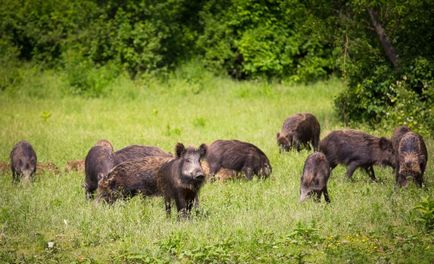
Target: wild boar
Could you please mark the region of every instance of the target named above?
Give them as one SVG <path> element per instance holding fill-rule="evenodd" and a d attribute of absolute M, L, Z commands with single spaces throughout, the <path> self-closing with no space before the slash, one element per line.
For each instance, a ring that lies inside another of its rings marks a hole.
<path fill-rule="evenodd" d="M 319 152 L 314 152 L 308 156 L 305 162 L 301 178 L 300 193 L 300 202 L 304 201 L 307 197 L 313 194 L 316 194 L 316 200 L 320 201 L 322 193 L 323 194 L 326 202 L 330 203 L 329 195 L 327 189 L 327 182 L 329 178 L 330 174 L 330 165 L 326 157 L 323 153 Z"/>
<path fill-rule="evenodd" d="M 299 151 L 304 148 L 311 150 L 309 143 L 313 146 L 314 151 L 318 151 L 319 140 L 320 134 L 320 125 L 316 117 L 310 113 L 298 113 L 289 117 L 285 120 L 281 131 L 277 133 L 277 143 L 279 147 L 279 152 L 286 151 L 290 151 L 294 146 L 296 150 Z"/>
<path fill-rule="evenodd" d="M 401 138 L 398 145 L 397 152 L 397 167 L 395 172 L 396 174 L 396 182 L 399 186 L 403 187 L 407 186 L 407 176 L 411 176 L 416 184 L 420 187 L 422 187 L 423 181 L 423 176 L 426 168 L 428 157 L 427 149 L 423 138 L 419 135 L 413 132 L 406 132 Z"/>
<path fill-rule="evenodd" d="M 10 154 L 11 166 L 13 181 L 15 183 L 21 180 L 27 181 L 32 180 L 36 171 L 37 167 L 37 158 L 36 153 L 32 146 L 29 142 L 25 141 L 19 141 L 13 148 Z"/>
<path fill-rule="evenodd" d="M 323 139 L 320 143 L 320 151 L 324 153 L 330 164 L 331 169 L 334 169 L 339 163 L 347 166 L 346 176 L 351 179 L 355 170 L 360 167 L 364 169 L 372 180 L 376 181 L 373 165 L 389 166 L 395 169 L 396 162 L 394 152 L 391 141 L 383 137 L 379 138 L 360 131 L 352 130 L 338 130 L 332 132 Z"/>
<path fill-rule="evenodd" d="M 112 203 L 118 199 L 130 197 L 140 194 L 144 196 L 156 196 L 161 194 L 157 187 L 157 175 L 160 168 L 163 164 L 173 159 L 173 157 L 155 156 L 150 156 L 143 158 L 124 162 L 116 166 L 109 172 L 107 176 L 101 179 L 98 184 L 98 198 L 110 203 Z"/>
<path fill-rule="evenodd" d="M 202 186 L 205 182 L 205 176 L 200 161 L 206 156 L 207 148 L 205 144 L 200 145 L 198 149 L 191 147 L 186 148 L 182 143 L 178 143 L 175 150 L 176 158 L 164 164 L 159 170 L 157 178 L 157 186 L 164 198 L 166 212 L 169 217 L 171 210 L 171 202 L 174 198 L 177 209 L 181 216 L 186 217 L 191 211 L 193 205 L 197 206 L 198 202 L 198 194 Z"/>
<path fill-rule="evenodd" d="M 85 159 L 85 184 L 86 198 L 91 199 L 94 197 L 94 193 L 98 186 L 98 181 L 102 178 L 106 176 L 110 170 L 114 167 L 114 163 L 113 148 L 110 142 L 106 140 L 100 140 L 90 149 Z"/>
<path fill-rule="evenodd" d="M 238 173 L 242 171 L 248 180 L 251 180 L 255 174 L 256 175 L 261 178 L 266 178 L 271 174 L 272 168 L 268 159 L 264 152 L 254 145 L 249 143 L 236 140 L 215 140 L 208 148 L 206 159 L 209 165 L 211 178 L 222 168 L 232 170 Z"/>

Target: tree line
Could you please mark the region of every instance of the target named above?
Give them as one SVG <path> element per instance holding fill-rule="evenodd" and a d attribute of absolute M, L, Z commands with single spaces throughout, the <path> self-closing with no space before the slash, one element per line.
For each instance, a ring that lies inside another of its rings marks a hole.
<path fill-rule="evenodd" d="M 138 78 L 144 73 L 156 74 L 172 70 L 182 63 L 193 58 L 199 58 L 206 68 L 219 74 L 226 74 L 237 80 L 260 79 L 271 81 L 312 82 L 335 76 L 342 78 L 348 83 L 348 88 L 335 101 L 337 113 L 343 122 L 366 122 L 372 124 L 406 124 L 422 132 L 433 133 L 434 73 L 434 5 L 428 0 L 389 1 L 347 0 L 326 1 L 322 0 L 265 0 L 261 1 L 237 0 L 173 0 L 163 1 L 143 0 L 139 1 L 87 0 L 68 1 L 56 0 L 3 0 L 0 9 L 0 62 L 5 70 L 1 71 L 0 89 L 4 91 L 11 83 L 12 68 L 24 62 L 36 63 L 46 68 L 54 68 L 66 71 L 71 85 L 77 88 L 78 93 L 92 88 L 92 78 L 83 73 L 97 73 L 97 78 L 112 78 L 121 72 L 128 72 L 132 78 Z"/>

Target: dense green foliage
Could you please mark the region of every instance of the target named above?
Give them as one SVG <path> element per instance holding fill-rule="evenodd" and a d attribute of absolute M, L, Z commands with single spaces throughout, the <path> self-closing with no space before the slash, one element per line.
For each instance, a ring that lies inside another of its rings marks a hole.
<path fill-rule="evenodd" d="M 336 100 L 337 115 L 345 122 L 366 122 L 376 126 L 380 123 L 388 127 L 405 124 L 425 134 L 434 133 L 433 105 L 434 47 L 433 43 L 434 7 L 429 0 L 387 1 L 349 0 L 335 1 L 311 0 L 269 0 L 265 1 L 233 0 L 188 1 L 184 0 L 157 1 L 145 0 L 138 1 L 88 0 L 72 1 L 4 0 L 0 6 L 0 90 L 16 86 L 22 79 L 19 69 L 23 61 L 30 61 L 45 70 L 54 68 L 63 71 L 71 93 L 94 97 L 106 95 L 105 87 L 126 71 L 130 77 L 138 79 L 151 73 L 166 77 L 169 72 L 186 61 L 198 60 L 205 66 L 219 74 L 228 74 L 237 79 L 265 79 L 286 82 L 310 82 L 328 78 L 332 75 L 340 76 L 347 82 L 348 88 Z M 367 10 L 374 10 L 378 15 L 377 19 L 395 53 L 399 66 L 393 66 L 370 16 Z"/>
<path fill-rule="evenodd" d="M 256 81 L 237 82 L 226 78 L 216 78 L 195 64 L 189 64 L 171 73 L 167 81 L 161 82 L 153 78 L 134 80 L 121 76 L 104 88 L 105 97 L 89 98 L 65 94 L 70 88 L 67 80 L 52 71 L 39 72 L 34 68 L 22 68 L 19 73 L 27 79 L 18 88 L 0 94 L 0 161 L 7 161 L 9 152 L 16 141 L 26 139 L 32 143 L 41 162 L 51 161 L 61 169 L 59 174 L 39 171 L 33 184 L 13 185 L 9 168 L 0 173 L 0 263 L 304 263 L 431 263 L 434 258 L 433 243 L 433 201 L 434 163 L 429 160 L 426 175 L 427 188 L 420 189 L 411 183 L 407 189 L 395 189 L 393 171 L 389 168 L 374 167 L 380 182 L 372 182 L 362 170 L 357 170 L 352 181 L 345 179 L 345 169 L 340 165 L 333 171 L 328 187 L 332 204 L 316 203 L 311 200 L 299 204 L 300 177 L 308 151 L 279 154 L 275 137 L 285 118 L 292 113 L 309 111 L 316 115 L 321 125 L 323 138 L 330 131 L 341 127 L 333 112 L 333 98 L 345 88 L 343 82 L 334 80 L 313 85 L 287 85 Z M 166 219 L 162 197 L 144 198 L 137 197 L 108 206 L 87 201 L 82 187 L 84 179 L 83 171 L 66 173 L 63 169 L 67 161 L 83 159 L 91 146 L 101 138 L 110 139 L 116 150 L 130 144 L 155 145 L 173 153 L 176 142 L 197 146 L 219 138 L 228 139 L 234 138 L 254 143 L 266 153 L 273 167 L 273 172 L 269 179 L 248 181 L 243 179 L 205 184 L 200 194 L 200 212 L 188 220 Z M 361 127 L 371 134 L 389 136 L 392 131 L 370 130 Z M 433 154 L 434 144 L 432 138 L 427 137 L 428 152 Z"/>
<path fill-rule="evenodd" d="M 379 4 L 361 2 L 350 6 L 343 10 L 346 25 L 344 33 L 347 38 L 346 46 L 345 63 L 341 63 L 341 68 L 348 82 L 348 90 L 341 94 L 336 101 L 337 110 L 344 121 L 364 121 L 377 126 L 381 120 L 389 127 L 398 124 L 405 124 L 426 134 L 434 132 L 434 48 L 433 44 L 434 34 L 432 27 L 434 23 L 434 7 L 431 1 L 389 1 Z M 372 28 L 366 8 L 372 8 L 378 11 L 381 23 L 396 52 L 399 65 L 395 68 L 384 54 L 384 50 Z"/>

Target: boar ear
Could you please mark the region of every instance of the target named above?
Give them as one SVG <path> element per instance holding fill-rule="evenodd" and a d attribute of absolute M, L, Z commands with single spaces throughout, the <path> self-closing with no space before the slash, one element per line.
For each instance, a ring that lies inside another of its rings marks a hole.
<path fill-rule="evenodd" d="M 278 132 L 276 136 L 277 139 L 281 138 L 280 137 L 280 132 Z"/>
<path fill-rule="evenodd" d="M 185 153 L 185 146 L 181 143 L 177 143 L 176 147 L 175 148 L 176 157 L 179 158 Z"/>
<path fill-rule="evenodd" d="M 203 158 L 206 154 L 207 150 L 207 146 L 206 144 L 202 144 L 199 146 L 199 150 L 200 158 Z"/>
<path fill-rule="evenodd" d="M 392 148 L 392 144 L 391 144 L 390 140 L 387 139 L 383 137 L 381 137 L 379 143 L 379 145 L 382 150 L 386 150 Z"/>

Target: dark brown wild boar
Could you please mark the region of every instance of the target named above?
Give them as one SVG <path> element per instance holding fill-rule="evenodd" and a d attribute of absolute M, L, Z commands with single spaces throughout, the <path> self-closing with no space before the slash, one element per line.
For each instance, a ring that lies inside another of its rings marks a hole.
<path fill-rule="evenodd" d="M 416 184 L 420 187 L 422 187 L 423 181 L 423 176 L 426 168 L 428 157 L 427 149 L 424 141 L 422 137 L 416 133 L 410 132 L 406 132 L 401 138 L 398 145 L 397 152 L 397 167 L 395 172 L 396 174 L 396 182 L 399 186 L 403 187 L 407 186 L 407 176 L 411 176 Z"/>
<path fill-rule="evenodd" d="M 197 206 L 198 200 L 198 194 L 200 189 L 205 182 L 205 176 L 199 160 L 205 157 L 207 150 L 207 148 L 205 144 L 200 145 L 198 149 L 191 147 L 185 148 L 183 144 L 178 143 L 175 150 L 176 158 L 164 164 L 159 170 L 157 180 L 157 186 L 164 197 L 166 214 L 170 216 L 171 208 L 171 202 L 174 198 L 178 212 L 184 217 L 190 213 L 193 205 Z"/>
<path fill-rule="evenodd" d="M 144 196 L 152 196 L 161 195 L 157 187 L 157 175 L 160 168 L 163 164 L 173 159 L 173 157 L 153 156 L 143 158 L 124 162 L 116 166 L 109 172 L 107 176 L 101 179 L 98 184 L 98 200 L 102 199 L 108 203 L 112 203 L 119 199 L 130 197 L 140 194 Z"/>
<path fill-rule="evenodd" d="M 310 113 L 298 113 L 292 116 L 291 116 L 286 119 L 280 132 L 277 133 L 277 143 L 279 147 L 279 152 L 284 151 L 290 151 L 294 146 L 296 150 L 299 151 L 303 148 L 310 150 L 309 142 L 312 146 L 314 151 L 318 151 L 319 140 L 320 134 L 320 125 L 318 121 L 315 116 Z"/>
<path fill-rule="evenodd" d="M 65 167 L 65 172 L 70 172 L 74 171 L 79 172 L 84 172 L 85 170 L 85 161 L 83 160 L 70 160 L 72 161 L 67 161 L 67 163 Z"/>
<path fill-rule="evenodd" d="M 151 146 L 135 145 L 131 145 L 126 147 L 115 152 L 114 153 L 115 165 L 117 165 L 123 162 L 137 159 L 141 159 L 145 157 L 152 156 L 173 157 L 172 155 L 164 151 L 157 147 Z"/>
<path fill-rule="evenodd" d="M 330 164 L 331 169 L 334 169 L 338 164 L 342 164 L 346 166 L 347 170 L 346 174 L 348 178 L 351 178 L 355 170 L 360 167 L 364 169 L 372 180 L 376 180 L 373 165 L 389 166 L 394 168 L 396 164 L 392 142 L 384 137 L 379 138 L 360 131 L 352 130 L 338 130 L 332 132 L 323 139 L 320 143 L 320 151 L 324 153 Z"/>
<path fill-rule="evenodd" d="M 268 177 L 272 173 L 272 168 L 266 155 L 259 148 L 252 144 L 236 140 L 216 140 L 210 145 L 208 147 L 206 159 L 209 165 L 211 178 L 218 173 L 221 168 L 232 170 L 238 173 L 242 171 L 248 180 L 252 179 L 254 175 L 264 178 Z"/>
<path fill-rule="evenodd" d="M 37 167 L 37 157 L 35 152 L 32 146 L 29 142 L 25 141 L 19 141 L 13 148 L 10 154 L 11 166 L 12 174 L 13 178 L 13 182 L 17 182 L 21 179 L 27 181 L 32 180 L 36 171 Z"/>
<path fill-rule="evenodd" d="M 305 162 L 301 178 L 300 193 L 300 202 L 304 201 L 307 197 L 316 194 L 315 200 L 320 201 L 322 193 L 323 194 L 326 202 L 330 204 L 330 200 L 327 189 L 327 182 L 330 175 L 330 165 L 326 157 L 323 153 L 319 152 L 314 152 L 308 156 Z"/>
<path fill-rule="evenodd" d="M 85 185 L 86 197 L 89 199 L 93 199 L 94 193 L 98 186 L 98 182 L 101 178 L 105 177 L 108 173 L 114 166 L 113 148 L 110 142 L 106 140 L 100 140 L 90 149 L 85 159 Z"/>

